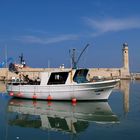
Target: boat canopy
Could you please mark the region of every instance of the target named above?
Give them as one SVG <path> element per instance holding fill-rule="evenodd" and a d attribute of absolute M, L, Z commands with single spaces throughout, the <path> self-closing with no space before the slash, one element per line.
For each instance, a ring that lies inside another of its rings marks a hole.
<path fill-rule="evenodd" d="M 87 77 L 88 71 L 90 70 L 86 69 L 75 69 L 77 70 L 61 71 L 57 72 L 59 71 L 54 72 L 56 71 L 50 72 L 43 72 L 41 75 L 41 85 L 47 85 L 45 84 L 50 85 L 64 84 L 79 83 L 84 83 L 88 82 Z"/>

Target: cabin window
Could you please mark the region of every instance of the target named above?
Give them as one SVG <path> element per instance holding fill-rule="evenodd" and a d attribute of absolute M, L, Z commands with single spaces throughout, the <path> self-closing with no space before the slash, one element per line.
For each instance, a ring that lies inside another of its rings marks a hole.
<path fill-rule="evenodd" d="M 74 76 L 73 80 L 78 83 L 84 83 L 89 81 L 86 79 L 86 78 L 88 71 L 88 69 L 78 69 L 80 70 L 76 70 L 76 72 Z"/>
<path fill-rule="evenodd" d="M 55 73 L 51 73 L 48 83 L 48 85 L 57 84 L 65 84 L 66 81 L 68 77 L 68 72 L 55 72 L 57 73 L 53 72 Z"/>

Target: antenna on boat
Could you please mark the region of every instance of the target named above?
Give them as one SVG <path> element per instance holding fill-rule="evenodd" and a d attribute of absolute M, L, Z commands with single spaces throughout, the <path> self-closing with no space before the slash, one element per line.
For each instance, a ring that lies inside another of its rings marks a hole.
<path fill-rule="evenodd" d="M 48 60 L 48 68 L 50 68 L 50 60 Z"/>
<path fill-rule="evenodd" d="M 89 44 L 87 44 L 82 51 L 79 56 L 77 60 L 76 59 L 76 49 L 73 49 L 72 51 L 72 55 L 70 51 L 69 52 L 71 55 L 71 64 L 72 62 L 71 66 L 72 64 L 72 69 L 77 69 L 77 65 L 81 57 L 86 49 L 88 48 Z"/>
<path fill-rule="evenodd" d="M 7 68 L 8 67 L 7 58 L 7 45 L 5 45 L 5 67 Z"/>
<path fill-rule="evenodd" d="M 20 64 L 22 64 L 23 60 L 23 54 L 22 52 L 20 57 L 19 55 L 20 60 Z"/>
<path fill-rule="evenodd" d="M 76 49 L 73 49 L 72 56 L 72 68 L 75 69 L 77 68 L 76 59 Z"/>
<path fill-rule="evenodd" d="M 76 49 L 74 49 L 76 48 L 72 49 L 72 53 L 70 49 L 69 51 L 70 56 L 71 60 L 70 58 L 71 65 L 71 68 L 74 69 L 78 68 L 77 67 L 76 62 Z"/>

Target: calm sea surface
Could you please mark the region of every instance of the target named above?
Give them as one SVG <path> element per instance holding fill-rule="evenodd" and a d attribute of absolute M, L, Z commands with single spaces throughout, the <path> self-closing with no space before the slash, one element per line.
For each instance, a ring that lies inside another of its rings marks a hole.
<path fill-rule="evenodd" d="M 92 139 L 97 140 L 125 140 L 140 140 L 140 81 L 121 81 L 119 87 L 113 91 L 107 102 L 77 102 L 75 105 L 70 102 L 58 102 L 37 101 L 16 99 L 12 99 L 5 93 L 0 93 L 0 140 L 53 140 L 57 139 L 64 140 L 68 139 L 69 140 L 73 139 L 84 140 Z"/>

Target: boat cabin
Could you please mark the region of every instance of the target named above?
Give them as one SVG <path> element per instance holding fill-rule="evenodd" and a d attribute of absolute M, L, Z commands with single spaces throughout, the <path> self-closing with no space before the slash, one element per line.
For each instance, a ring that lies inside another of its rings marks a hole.
<path fill-rule="evenodd" d="M 85 77 L 87 77 L 88 69 L 78 69 L 76 70 L 67 71 L 53 72 L 45 72 L 41 73 L 41 85 L 47 85 L 45 84 L 50 85 L 63 84 L 78 83 L 83 83 L 88 82 L 87 78 Z"/>

